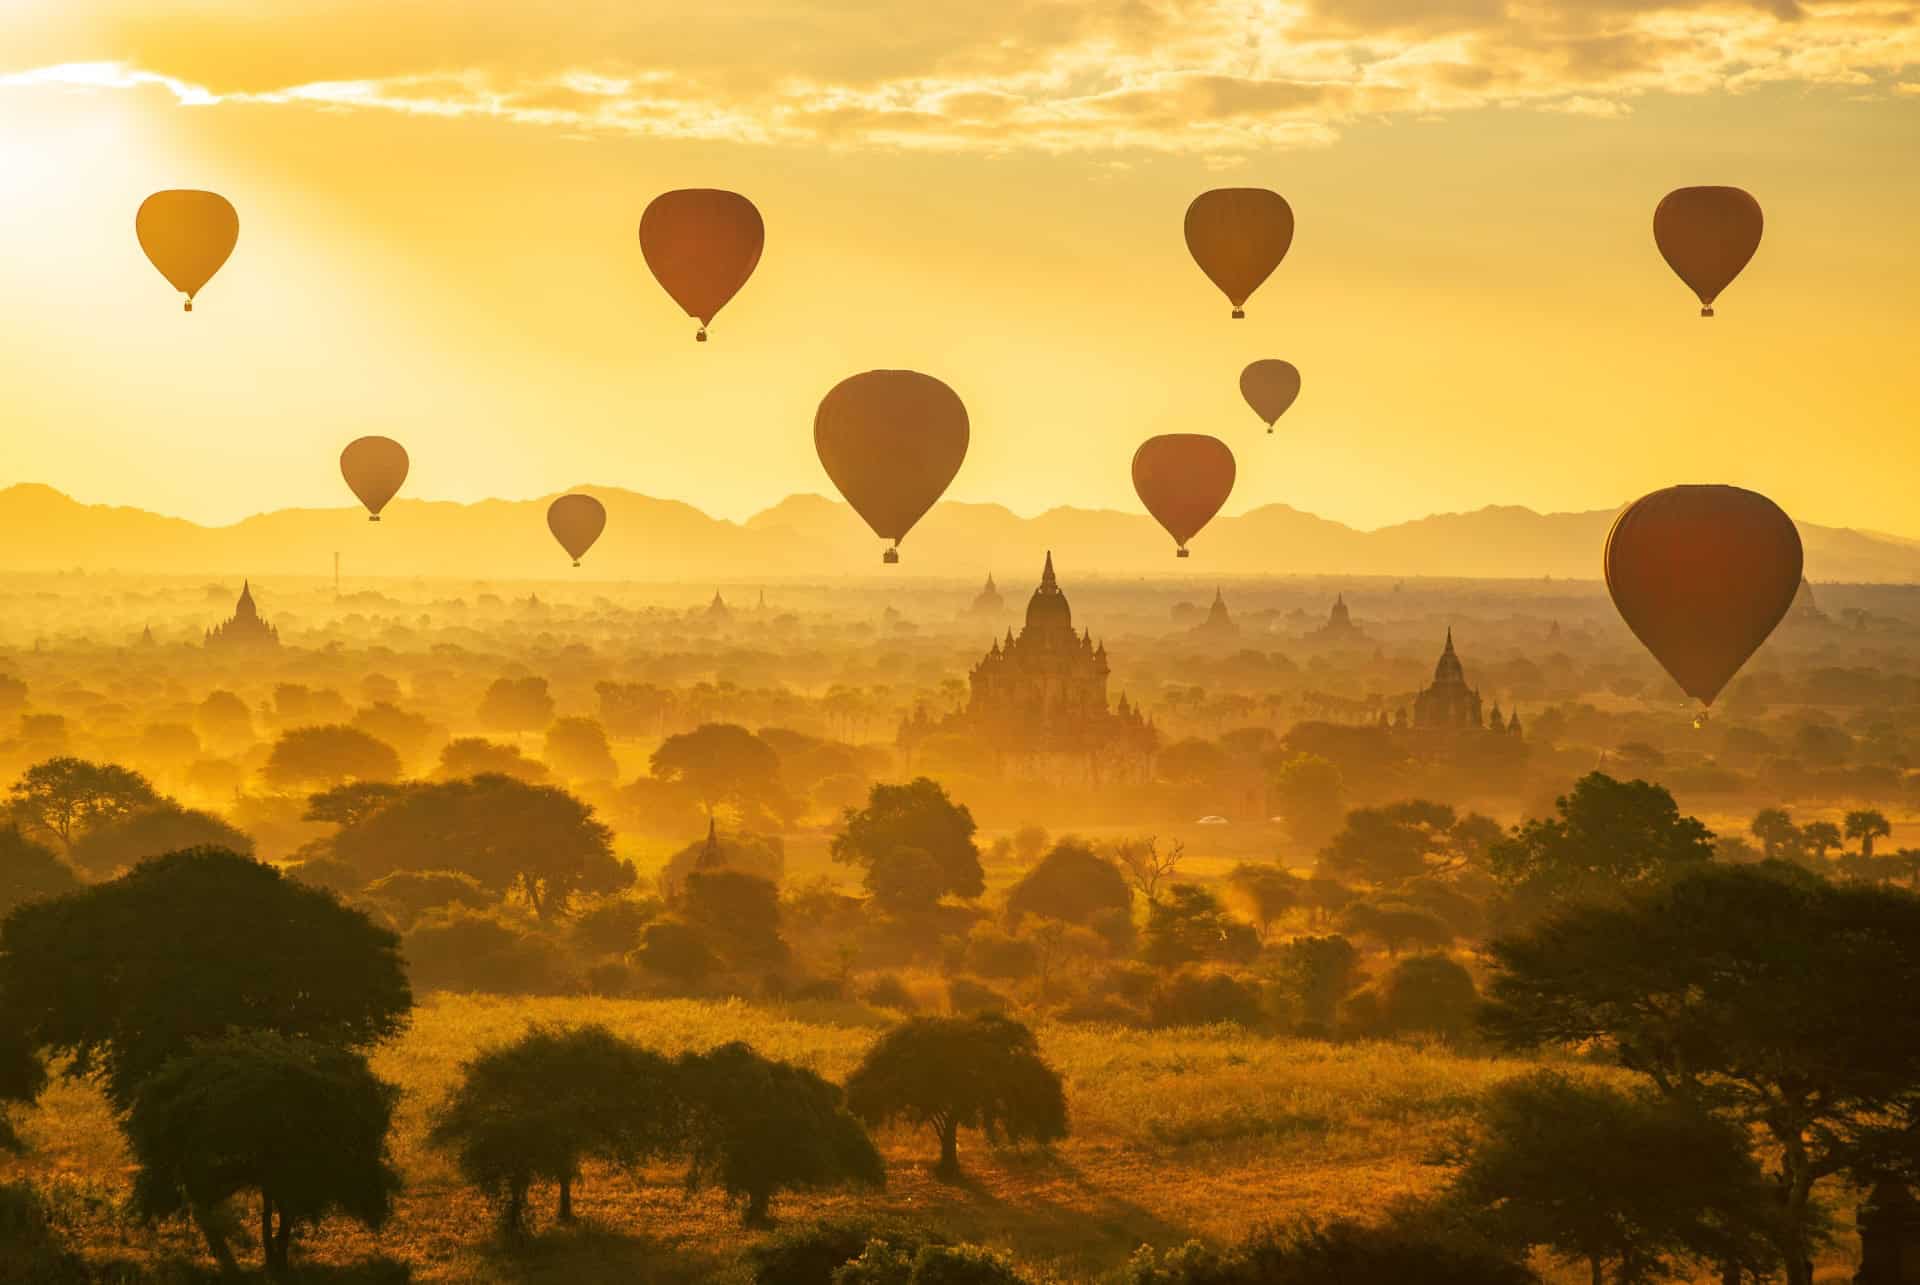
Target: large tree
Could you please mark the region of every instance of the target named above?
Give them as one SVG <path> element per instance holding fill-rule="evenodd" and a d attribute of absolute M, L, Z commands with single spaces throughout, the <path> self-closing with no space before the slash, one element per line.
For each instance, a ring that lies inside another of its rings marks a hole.
<path fill-rule="evenodd" d="M 1483 819 L 1472 813 L 1463 818 L 1449 805 L 1415 799 L 1380 807 L 1360 808 L 1348 813 L 1345 823 L 1320 852 L 1317 868 L 1330 876 L 1395 889 L 1419 878 L 1455 872 L 1474 856 L 1485 839 Z"/>
<path fill-rule="evenodd" d="M 256 1194 L 263 1265 L 271 1277 L 287 1272 L 293 1231 L 337 1212 L 376 1229 L 386 1221 L 401 1181 L 387 1154 L 387 1137 L 399 1089 L 374 1077 L 363 1055 L 259 1030 L 209 1041 L 196 1041 L 140 1083 L 126 1116 L 125 1129 L 138 1170 L 130 1203 L 149 1219 L 188 1214 L 201 1229 L 213 1254 L 229 1273 L 236 1268 L 219 1212 L 229 1200 L 244 1193 Z"/>
<path fill-rule="evenodd" d="M 650 757 L 652 776 L 684 785 L 702 804 L 710 816 L 723 804 L 732 805 L 746 820 L 764 811 L 780 811 L 786 804 L 780 782 L 780 757 L 775 750 L 743 726 L 721 723 L 706 723 L 689 732 L 669 736 Z"/>
<path fill-rule="evenodd" d="M 553 721 L 555 706 L 546 678 L 534 676 L 516 678 L 503 677 L 494 681 L 485 693 L 478 711 L 479 722 L 490 729 L 506 733 L 539 732 Z"/>
<path fill-rule="evenodd" d="M 11 810 L 16 823 L 26 832 L 45 834 L 58 839 L 64 849 L 71 851 L 75 841 L 87 827 L 111 821 L 158 802 L 160 798 L 146 778 L 136 771 L 110 763 L 99 763 L 68 756 L 54 758 L 31 766 L 11 788 Z"/>
<path fill-rule="evenodd" d="M 78 890 L 83 885 L 76 872 L 49 847 L 26 837 L 17 825 L 0 828 L 0 919 L 4 917 L 17 906 L 28 902 L 61 895 Z"/>
<path fill-rule="evenodd" d="M 443 869 L 464 872 L 498 894 L 520 896 L 542 920 L 560 916 L 574 895 L 620 891 L 634 883 L 634 869 L 613 855 L 610 830 L 595 819 L 593 808 L 558 787 L 530 785 L 506 776 L 488 775 L 419 786 L 342 829 L 334 839 L 334 853 L 370 880 L 400 869 Z"/>
<path fill-rule="evenodd" d="M 1526 934 L 1497 940 L 1484 1029 L 1508 1047 L 1568 1046 L 1604 1051 L 1672 1097 L 1710 1108 L 1739 1124 L 1764 1130 L 1775 1147 L 1784 1215 L 1778 1240 L 1790 1285 L 1806 1285 L 1816 1224 L 1812 1211 L 1816 1182 L 1910 1164 L 1920 1129 L 1920 896 L 1879 886 L 1829 884 L 1790 865 L 1774 862 L 1746 867 L 1704 866 L 1627 895 L 1621 902 L 1569 905 Z"/>
<path fill-rule="evenodd" d="M 168 1060 L 188 1052 L 193 1041 L 251 1028 L 351 1048 L 368 1046 L 401 1030 L 412 1003 L 395 936 L 325 892 L 285 878 L 271 866 L 219 849 L 192 849 L 148 860 L 116 879 L 65 897 L 20 905 L 0 925 L 0 1028 L 11 1027 L 31 1046 L 70 1056 L 68 1075 L 99 1074 L 114 1105 L 128 1107 L 140 1082 Z"/>
<path fill-rule="evenodd" d="M 1150 903 L 1141 954 L 1148 963 L 1169 968 L 1202 961 L 1249 962 L 1259 953 L 1260 943 L 1252 927 L 1228 915 L 1213 892 L 1197 884 L 1173 884 L 1166 896 Z"/>
<path fill-rule="evenodd" d="M 462 1081 L 433 1113 L 429 1141 L 452 1154 L 463 1175 L 495 1201 L 507 1231 L 523 1229 L 529 1188 L 536 1181 L 552 1182 L 558 1188 L 556 1216 L 563 1223 L 574 1219 L 573 1196 L 583 1160 L 594 1159 L 629 1169 L 664 1151 L 679 1139 L 680 1111 L 672 1062 L 597 1025 L 570 1028 L 536 1027 L 511 1043 L 486 1049 L 462 1066 Z"/>
<path fill-rule="evenodd" d="M 1876 839 L 1891 836 L 1892 830 L 1888 817 L 1876 809 L 1861 809 L 1848 812 L 1844 820 L 1844 833 L 1846 838 L 1859 840 L 1861 847 L 1860 855 L 1864 861 L 1871 862 L 1874 856 L 1873 846 Z"/>
<path fill-rule="evenodd" d="M 212 813 L 184 808 L 169 799 L 89 827 L 71 848 L 72 863 L 95 877 L 109 876 L 146 858 L 197 847 L 217 847 L 247 855 L 255 848 L 251 837 Z"/>
<path fill-rule="evenodd" d="M 925 853 L 940 869 L 942 893 L 968 898 L 980 896 L 985 890 L 984 874 L 974 836 L 977 827 L 967 806 L 954 803 L 938 783 L 924 776 L 902 785 L 875 784 L 870 792 L 867 807 L 844 812 L 841 829 L 831 840 L 830 850 L 834 860 L 871 868 L 876 860 L 908 849 Z"/>
<path fill-rule="evenodd" d="M 973 1016 L 914 1018 L 889 1030 L 868 1051 L 846 1084 L 849 1109 L 872 1126 L 900 1119 L 932 1130 L 940 1145 L 939 1174 L 949 1178 L 958 1176 L 957 1136 L 962 1128 L 980 1129 L 989 1140 L 1050 1142 L 1067 1135 L 1067 1110 L 1062 1077 L 1041 1058 L 1032 1030 L 998 1013 Z"/>
<path fill-rule="evenodd" d="M 1578 780 L 1572 791 L 1556 800 L 1556 817 L 1529 820 L 1487 850 L 1487 864 L 1524 916 L 1575 898 L 1607 893 L 1708 863 L 1714 855 L 1712 832 L 1697 819 L 1681 814 L 1668 790 L 1644 781 L 1619 781 L 1597 771 Z"/>
<path fill-rule="evenodd" d="M 394 748 L 354 726 L 335 724 L 294 728 L 282 734 L 274 743 L 262 774 L 269 784 L 280 789 L 314 788 L 324 790 L 350 782 L 391 782 L 401 775 L 402 765 Z"/>
<path fill-rule="evenodd" d="M 1009 916 L 1016 921 L 1025 916 L 1034 915 L 1086 926 L 1131 914 L 1132 888 L 1116 864 L 1078 840 L 1062 839 L 1009 890 L 1006 903 Z"/>
<path fill-rule="evenodd" d="M 558 719 L 547 729 L 542 756 L 550 767 L 564 778 L 576 781 L 612 781 L 619 772 L 605 730 L 599 722 L 585 717 L 571 716 Z"/>

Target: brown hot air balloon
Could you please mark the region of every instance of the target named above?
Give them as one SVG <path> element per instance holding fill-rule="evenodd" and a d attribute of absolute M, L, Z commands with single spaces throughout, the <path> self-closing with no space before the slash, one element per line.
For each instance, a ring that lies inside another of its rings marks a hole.
<path fill-rule="evenodd" d="M 1149 511 L 1178 543 L 1177 557 L 1189 557 L 1186 543 L 1212 519 L 1230 495 L 1237 472 L 1231 449 L 1214 437 L 1194 434 L 1171 434 L 1150 438 L 1139 447 L 1132 461 L 1132 475 L 1137 494 Z"/>
<path fill-rule="evenodd" d="M 639 238 L 646 262 L 660 284 L 682 309 L 701 323 L 696 338 L 704 343 L 713 318 L 749 279 L 761 257 L 765 235 L 762 217 L 751 201 L 737 193 L 715 189 L 685 189 L 666 192 L 649 203 L 640 221 Z"/>
<path fill-rule="evenodd" d="M 970 438 L 968 415 L 959 397 L 940 380 L 911 370 L 875 370 L 848 377 L 828 392 L 817 409 L 814 434 L 818 456 L 835 487 L 878 536 L 893 542 L 882 561 L 898 563 L 898 543 L 945 491 L 964 461 Z"/>
<path fill-rule="evenodd" d="M 409 456 L 400 444 L 384 436 L 365 436 L 352 441 L 343 451 L 340 458 L 341 471 L 347 483 L 369 512 L 371 521 L 380 522 L 380 513 L 401 487 L 409 471 Z"/>
<path fill-rule="evenodd" d="M 1193 200 L 1185 215 L 1185 237 L 1190 253 L 1205 274 L 1233 303 L 1233 318 L 1243 318 L 1245 301 L 1281 263 L 1290 248 L 1294 233 L 1294 214 L 1284 198 L 1265 188 L 1212 189 Z"/>
<path fill-rule="evenodd" d="M 239 227 L 237 212 L 225 198 L 209 191 L 169 190 L 152 194 L 141 204 L 136 217 L 136 233 L 144 253 L 174 288 L 187 296 L 183 310 L 192 312 L 194 297 L 228 259 L 236 245 Z"/>
<path fill-rule="evenodd" d="M 572 559 L 575 568 L 602 533 L 606 524 L 606 512 L 601 502 L 592 496 L 577 493 L 560 496 L 551 503 L 547 512 L 547 523 L 552 534 Z"/>
<path fill-rule="evenodd" d="M 1244 369 L 1240 377 L 1240 388 L 1244 398 L 1266 424 L 1270 434 L 1275 423 L 1293 404 L 1301 390 L 1301 378 L 1297 369 L 1285 360 L 1266 359 L 1253 362 Z"/>
<path fill-rule="evenodd" d="M 1616 606 L 1628 626 L 1687 694 L 1709 704 L 1785 616 L 1799 588 L 1803 567 L 1802 543 L 1792 520 L 1769 499 L 1754 492 L 1726 485 L 1681 485 L 1654 492 L 1626 507 L 1613 524 L 1605 548 L 1605 578 Z"/>
<path fill-rule="evenodd" d="M 1654 214 L 1654 231 L 1658 247 L 1670 267 L 1700 299 L 1703 317 L 1712 317 L 1714 300 L 1742 271 L 1755 254 L 1762 238 L 1764 216 L 1758 201 L 1742 189 L 1720 185 L 1681 188 L 1665 196 Z"/>

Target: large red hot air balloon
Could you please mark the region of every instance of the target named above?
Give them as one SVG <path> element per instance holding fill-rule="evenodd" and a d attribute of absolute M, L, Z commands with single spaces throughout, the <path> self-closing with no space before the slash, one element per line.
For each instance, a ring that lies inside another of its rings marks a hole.
<path fill-rule="evenodd" d="M 911 370 L 875 370 L 848 377 L 829 391 L 816 410 L 815 435 L 817 454 L 834 485 L 879 537 L 894 543 L 882 556 L 885 563 L 898 563 L 898 544 L 945 491 L 965 459 L 970 437 L 969 419 L 960 398 L 940 380 Z"/>
<path fill-rule="evenodd" d="M 1291 363 L 1276 359 L 1263 359 L 1250 364 L 1243 370 L 1239 382 L 1243 397 L 1267 425 L 1270 434 L 1278 419 L 1288 410 L 1297 398 L 1301 389 L 1301 374 Z"/>
<path fill-rule="evenodd" d="M 704 342 L 713 318 L 748 280 L 762 257 L 765 233 L 761 215 L 751 201 L 738 193 L 715 189 L 681 189 L 656 197 L 643 212 L 638 234 L 646 262 L 660 284 L 682 309 L 701 323 L 695 339 Z"/>
<path fill-rule="evenodd" d="M 1178 543 L 1177 557 L 1188 557 L 1187 542 L 1211 520 L 1231 494 L 1236 475 L 1235 460 L 1229 448 L 1215 437 L 1192 434 L 1171 434 L 1150 438 L 1139 447 L 1132 461 L 1132 474 L 1137 493 L 1147 509 Z"/>
<path fill-rule="evenodd" d="M 1714 316 L 1713 302 L 1754 257 L 1763 235 L 1764 217 L 1759 203 L 1748 193 L 1736 187 L 1704 186 L 1679 189 L 1667 195 L 1655 210 L 1654 223 L 1655 241 L 1671 269 L 1699 296 L 1703 317 Z"/>
<path fill-rule="evenodd" d="M 597 540 L 605 528 L 607 516 L 601 501 L 589 495 L 575 493 L 558 497 L 550 504 L 547 514 L 547 523 L 552 534 L 572 559 L 575 567 L 580 566 L 580 560 Z"/>
<path fill-rule="evenodd" d="M 1264 188 L 1212 189 L 1193 200 L 1186 213 L 1184 226 L 1187 245 L 1195 262 L 1232 303 L 1234 318 L 1243 318 L 1245 301 L 1281 263 L 1291 246 L 1295 227 L 1293 211 L 1282 196 Z"/>
<path fill-rule="evenodd" d="M 225 198 L 212 192 L 192 190 L 170 190 L 154 193 L 143 202 L 136 215 L 136 233 L 144 253 L 174 287 L 186 296 L 184 310 L 191 313 L 195 296 L 228 259 L 236 245 L 239 227 L 237 212 Z"/>
<path fill-rule="evenodd" d="M 403 447 L 391 439 L 380 436 L 365 436 L 351 442 L 342 452 L 340 462 L 343 478 L 370 513 L 370 521 L 379 522 L 382 510 L 398 491 L 409 471 L 409 459 Z"/>
<path fill-rule="evenodd" d="M 1796 594 L 1803 572 L 1803 550 L 1795 524 L 1772 500 L 1754 492 L 1727 485 L 1681 485 L 1654 492 L 1624 508 L 1612 526 L 1605 548 L 1605 578 L 1616 606 L 1628 626 L 1687 694 L 1710 706 L 1721 690 L 1787 614 Z"/>

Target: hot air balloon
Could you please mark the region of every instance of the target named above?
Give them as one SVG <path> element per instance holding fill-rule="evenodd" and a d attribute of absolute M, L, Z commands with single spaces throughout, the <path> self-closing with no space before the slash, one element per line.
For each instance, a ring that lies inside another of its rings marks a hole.
<path fill-rule="evenodd" d="M 1267 425 L 1269 434 L 1273 431 L 1273 426 L 1295 401 L 1301 389 L 1301 378 L 1297 369 L 1285 360 L 1266 359 L 1253 362 L 1243 370 L 1239 382 L 1244 399 Z"/>
<path fill-rule="evenodd" d="M 762 217 L 751 201 L 735 192 L 713 189 L 685 189 L 666 192 L 649 203 L 640 222 L 639 237 L 645 259 L 659 283 L 682 309 L 701 323 L 695 339 L 705 343 L 712 319 L 749 279 L 761 257 L 765 235 Z"/>
<path fill-rule="evenodd" d="M 1742 189 L 1723 186 L 1686 187 L 1669 193 L 1658 205 L 1654 217 L 1655 240 L 1668 265 L 1700 299 L 1703 317 L 1712 317 L 1714 300 L 1736 278 L 1754 256 L 1762 238 L 1764 216 L 1758 201 Z"/>
<path fill-rule="evenodd" d="M 1212 519 L 1230 495 L 1237 472 L 1231 449 L 1214 437 L 1194 434 L 1171 434 L 1150 438 L 1139 447 L 1132 461 L 1132 474 L 1137 494 L 1149 511 L 1178 543 L 1177 557 L 1189 557 L 1186 543 Z"/>
<path fill-rule="evenodd" d="M 187 296 L 183 309 L 191 313 L 195 296 L 228 259 L 236 245 L 239 227 L 237 212 L 225 198 L 212 192 L 192 190 L 167 190 L 151 194 L 141 205 L 136 216 L 136 235 L 149 260 L 176 289 Z"/>
<path fill-rule="evenodd" d="M 1687 694 L 1710 706 L 1722 689 L 1786 615 L 1798 591 L 1803 569 L 1802 543 L 1792 520 L 1766 496 L 1726 485 L 1681 485 L 1654 492 L 1626 507 L 1612 526 L 1605 548 L 1605 577 L 1616 607 L 1628 626 Z"/>
<path fill-rule="evenodd" d="M 352 441 L 343 451 L 340 458 L 341 471 L 348 485 L 370 513 L 370 521 L 379 522 L 382 510 L 403 484 L 409 470 L 409 458 L 401 444 L 382 436 L 365 436 Z"/>
<path fill-rule="evenodd" d="M 833 484 L 878 536 L 894 543 L 882 556 L 885 563 L 898 563 L 898 544 L 946 489 L 964 461 L 970 438 L 968 415 L 959 397 L 939 379 L 909 370 L 875 370 L 848 377 L 828 392 L 817 409 L 814 434 L 817 453 Z"/>
<path fill-rule="evenodd" d="M 601 502 L 592 496 L 581 494 L 567 494 L 557 498 L 551 503 L 547 512 L 547 523 L 552 534 L 572 559 L 575 567 L 580 566 L 580 560 L 599 538 L 606 525 L 606 512 Z"/>
<path fill-rule="evenodd" d="M 1185 215 L 1185 237 L 1193 259 L 1233 305 L 1233 318 L 1243 318 L 1245 301 L 1281 263 L 1290 248 L 1294 233 L 1294 215 L 1285 198 L 1265 188 L 1212 189 L 1193 200 Z"/>

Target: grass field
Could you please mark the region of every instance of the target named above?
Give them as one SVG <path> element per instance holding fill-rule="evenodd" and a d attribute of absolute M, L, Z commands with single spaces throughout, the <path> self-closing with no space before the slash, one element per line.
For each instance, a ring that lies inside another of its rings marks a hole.
<path fill-rule="evenodd" d="M 992 1151 L 963 1135 L 964 1182 L 950 1185 L 932 1178 L 930 1139 L 902 1131 L 881 1137 L 891 1174 L 884 1193 L 781 1197 L 779 1218 L 873 1210 L 931 1220 L 951 1234 L 1003 1248 L 1044 1279 L 1094 1280 L 1145 1242 L 1167 1247 L 1195 1236 L 1229 1242 L 1265 1220 L 1375 1214 L 1396 1198 L 1429 1190 L 1442 1176 L 1425 1159 L 1478 1093 L 1528 1064 L 1391 1044 L 1330 1045 L 1211 1029 L 1152 1033 L 1056 1024 L 1040 1030 L 1044 1053 L 1067 1077 L 1073 1136 L 1051 1151 Z M 733 1211 L 715 1194 L 686 1195 L 673 1165 L 641 1174 L 591 1173 L 577 1198 L 582 1222 L 572 1231 L 549 1227 L 550 1193 L 536 1193 L 540 1235 L 511 1254 L 495 1244 L 490 1211 L 422 1141 L 426 1112 L 458 1077 L 460 1062 L 480 1046 L 514 1036 L 532 1022 L 600 1022 L 669 1053 L 738 1039 L 839 1080 L 852 1068 L 885 1019 L 855 1006 L 766 1006 L 689 1001 L 523 1000 L 437 996 L 421 1004 L 409 1033 L 376 1054 L 376 1069 L 405 1090 L 393 1146 L 407 1183 L 394 1221 L 377 1236 L 342 1222 L 307 1237 L 302 1253 L 321 1278 L 362 1278 L 355 1266 L 383 1258 L 404 1264 L 422 1281 L 684 1282 L 738 1279 L 739 1252 L 748 1242 Z M 50 1191 L 68 1228 L 90 1254 L 163 1279 L 190 1279 L 207 1266 L 197 1241 L 179 1227 L 150 1232 L 118 1218 L 130 1170 L 111 1117 L 89 1086 L 58 1083 L 20 1122 L 32 1153 L 0 1163 L 0 1178 L 28 1178 Z M 1848 1280 L 1852 1267 L 1836 1258 L 1823 1279 Z"/>

